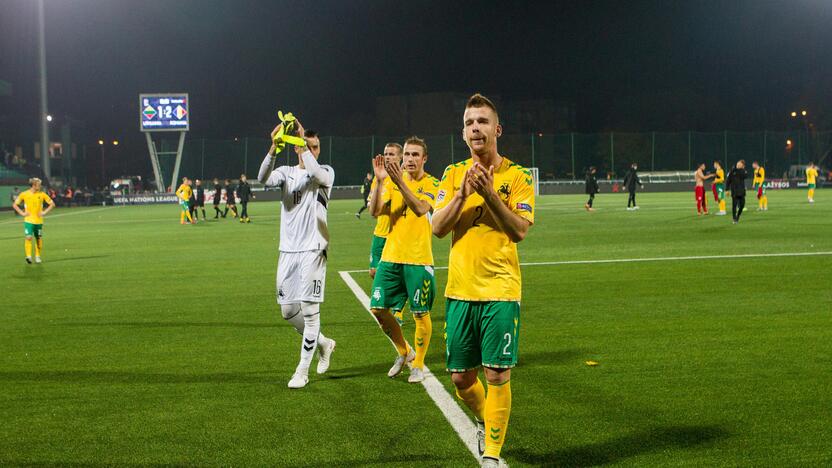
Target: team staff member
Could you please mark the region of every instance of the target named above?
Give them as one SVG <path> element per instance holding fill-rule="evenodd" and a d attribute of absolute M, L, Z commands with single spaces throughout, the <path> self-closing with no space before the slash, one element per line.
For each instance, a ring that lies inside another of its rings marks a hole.
<path fill-rule="evenodd" d="M 200 179 L 195 179 L 195 204 L 193 208 L 193 215 L 195 219 L 198 218 L 197 208 L 201 208 L 203 219 L 204 222 L 206 220 L 205 205 L 205 192 L 204 188 Z"/>
<path fill-rule="evenodd" d="M 590 196 L 585 206 L 586 211 L 594 211 L 593 204 L 595 196 L 599 191 L 599 188 L 596 176 L 596 169 L 594 166 L 589 168 L 586 175 L 585 188 L 586 193 Z"/>
<path fill-rule="evenodd" d="M 215 211 L 215 215 L 214 219 L 216 219 L 220 216 L 224 216 L 222 212 L 219 208 L 220 203 L 222 198 L 222 190 L 223 188 L 218 179 L 214 177 L 213 184 L 214 193 L 213 196 L 213 206 Z"/>
<path fill-rule="evenodd" d="M 224 187 L 226 194 L 226 207 L 223 213 L 223 218 L 225 218 L 230 208 L 235 219 L 238 215 L 236 205 L 236 201 L 235 192 L 230 180 L 226 178 Z"/>
<path fill-rule="evenodd" d="M 250 200 L 251 199 L 255 198 L 252 192 L 250 184 L 247 182 L 247 178 L 245 174 L 242 174 L 236 192 L 241 204 L 242 209 L 240 215 L 240 223 L 250 223 L 250 219 L 247 210 L 247 206 Z"/>
<path fill-rule="evenodd" d="M 733 224 L 737 224 L 744 209 L 746 193 L 745 181 L 747 177 L 747 173 L 744 160 L 739 160 L 736 165 L 729 173 L 726 184 L 728 189 L 731 193 L 732 199 L 732 208 Z"/>
<path fill-rule="evenodd" d="M 13 204 L 13 208 L 20 216 L 24 217 L 24 239 L 25 260 L 28 264 L 32 264 L 32 249 L 33 245 L 32 240 L 35 240 L 34 248 L 35 252 L 34 263 L 42 263 L 41 257 L 43 246 L 42 236 L 43 230 L 43 217 L 51 211 L 55 206 L 54 200 L 41 190 L 42 181 L 38 178 L 29 178 L 30 189 L 23 192 L 18 195 Z M 19 208 L 21 204 L 25 207 L 23 209 Z M 43 208 L 44 204 L 48 205 L 46 209 Z"/>

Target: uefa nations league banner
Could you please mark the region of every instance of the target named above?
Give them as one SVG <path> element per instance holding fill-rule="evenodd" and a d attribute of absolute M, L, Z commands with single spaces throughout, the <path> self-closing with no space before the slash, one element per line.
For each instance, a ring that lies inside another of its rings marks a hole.
<path fill-rule="evenodd" d="M 175 194 L 167 193 L 160 193 L 158 194 L 140 194 L 118 195 L 114 195 L 113 198 L 114 204 L 118 205 L 125 204 L 153 204 L 178 203 L 178 198 Z"/>

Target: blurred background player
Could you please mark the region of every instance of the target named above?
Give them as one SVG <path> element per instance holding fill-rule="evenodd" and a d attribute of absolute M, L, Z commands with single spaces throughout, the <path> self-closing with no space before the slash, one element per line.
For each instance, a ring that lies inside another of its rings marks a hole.
<path fill-rule="evenodd" d="M 752 187 L 756 190 L 756 194 L 758 201 L 758 206 L 757 211 L 767 211 L 768 207 L 765 185 L 765 170 L 757 161 L 753 161 L 752 166 L 754 170 L 753 176 Z"/>
<path fill-rule="evenodd" d="M 189 201 L 192 195 L 192 190 L 190 185 L 190 181 L 187 177 L 183 177 L 182 183 L 175 193 L 178 198 L 179 198 L 181 211 L 180 218 L 180 224 L 186 224 L 186 218 L 189 223 L 193 222 L 190 211 L 190 205 Z"/>
<path fill-rule="evenodd" d="M 242 209 L 240 215 L 240 223 L 250 223 L 250 219 L 248 215 L 247 208 L 249 201 L 254 198 L 250 185 L 247 181 L 246 175 L 242 173 L 236 192 L 237 196 L 240 200 Z"/>
<path fill-rule="evenodd" d="M 808 200 L 809 204 L 814 203 L 814 194 L 816 187 L 816 179 L 818 175 L 818 170 L 813 161 L 810 161 L 805 172 L 806 172 L 807 185 L 808 189 Z"/>
<path fill-rule="evenodd" d="M 197 208 L 201 209 L 203 220 L 204 221 L 206 220 L 205 205 L 205 192 L 204 188 L 200 179 L 195 179 L 195 205 L 193 208 L 193 216 L 196 220 L 198 217 Z"/>
<path fill-rule="evenodd" d="M 372 174 L 368 172 L 365 177 L 365 178 L 361 187 L 361 193 L 363 197 L 363 205 L 355 215 L 359 220 L 361 214 L 368 206 L 368 198 L 370 194 L 371 188 L 372 183 L 374 179 Z"/>
<path fill-rule="evenodd" d="M 238 218 L 238 214 L 236 206 L 236 202 L 235 191 L 229 179 L 226 178 L 224 188 L 226 195 L 226 207 L 223 213 L 222 217 L 225 218 L 230 209 L 234 218 Z"/>
<path fill-rule="evenodd" d="M 276 282 L 276 296 L 284 319 L 291 323 L 302 336 L 300 358 L 298 365 L 288 384 L 288 388 L 302 388 L 308 384 L 308 370 L 317 348 L 319 356 L 317 374 L 323 374 L 328 370 L 331 355 L 336 345 L 336 341 L 326 337 L 320 332 L 320 305 L 324 299 L 329 233 L 327 223 L 327 206 L 334 181 L 334 171 L 330 166 L 318 164 L 317 159 L 320 154 L 320 139 L 314 131 L 304 131 L 299 121 L 295 121 L 300 135 L 304 136 L 306 147 L 294 147 L 299 159 L 296 166 L 282 166 L 272 170 L 276 156 L 276 148 L 273 143 L 260 167 L 258 178 L 264 185 L 281 187 L 280 243 Z M 282 123 L 272 131 L 272 139 L 280 131 Z"/>
<path fill-rule="evenodd" d="M 390 229 L 390 202 L 384 204 L 379 212 L 372 214 L 376 219 L 376 224 L 373 232 L 370 255 L 369 272 L 370 277 L 374 279 L 376 272 Z M 385 145 L 383 155 L 385 164 L 395 163 L 401 165 L 402 157 L 402 147 L 400 143 L 390 142 Z M 391 306 L 391 312 L 399 324 L 403 326 L 403 310 L 406 304 L 406 297 L 400 304 Z M 367 199 L 367 207 L 372 201 L 372 194 L 375 190 L 379 180 L 373 176 L 370 186 L 366 193 Z M 381 170 L 386 178 L 387 174 L 382 166 Z"/>
<path fill-rule="evenodd" d="M 733 224 L 737 224 L 744 209 L 746 193 L 745 181 L 747 177 L 747 173 L 744 160 L 739 160 L 734 168 L 729 173 L 726 183 L 727 189 L 731 192 L 732 200 L 732 212 Z"/>
<path fill-rule="evenodd" d="M 192 186 L 193 182 L 189 178 L 189 183 L 192 187 L 191 188 L 191 192 L 190 197 L 188 200 L 188 211 L 191 217 L 193 225 L 198 223 L 198 215 L 196 209 L 196 193 Z"/>
<path fill-rule="evenodd" d="M 586 174 L 585 187 L 585 191 L 589 196 L 589 198 L 585 205 L 585 209 L 588 211 L 594 211 L 593 204 L 595 196 L 599 191 L 599 188 L 596 176 L 597 169 L 594 166 L 590 167 Z"/>
<path fill-rule="evenodd" d="M 223 188 L 218 179 L 214 177 L 213 182 L 213 191 L 214 189 L 213 198 L 213 205 L 215 212 L 214 220 L 220 216 L 224 217 L 223 213 L 219 208 L 220 203 L 222 198 L 222 190 Z"/>
<path fill-rule="evenodd" d="M 28 264 L 32 264 L 32 259 L 33 237 L 35 241 L 34 247 L 35 257 L 34 259 L 35 263 L 42 263 L 42 258 L 43 242 L 42 238 L 43 232 L 43 217 L 56 207 L 54 201 L 45 193 L 41 189 L 42 182 L 38 177 L 29 179 L 30 189 L 19 193 L 13 204 L 13 208 L 20 216 L 24 217 L 24 242 L 25 260 Z M 46 209 L 43 208 L 45 203 L 47 205 Z M 24 205 L 22 210 L 19 205 Z"/>
<path fill-rule="evenodd" d="M 637 169 L 638 171 L 638 164 L 634 162 L 624 177 L 623 183 L 628 193 L 628 201 L 627 210 L 631 211 L 638 210 L 639 208 L 636 202 L 636 186 L 643 187 L 638 176 Z"/>
<path fill-rule="evenodd" d="M 725 196 L 725 176 L 724 171 L 719 161 L 714 161 L 713 166 L 715 171 L 712 186 L 712 190 L 714 197 L 716 203 L 717 201 L 719 208 L 719 212 L 716 214 L 722 216 L 726 215 Z"/>
<path fill-rule="evenodd" d="M 431 215 L 439 181 L 423 170 L 428 157 L 427 146 L 421 138 L 411 137 L 404 143 L 402 165 L 392 158 L 387 163 L 384 156 L 375 156 L 373 167 L 377 183 L 371 195 L 370 213 L 376 216 L 388 205 L 390 221 L 390 229 L 373 282 L 370 308 L 380 327 L 393 343 L 398 353 L 393 365 L 388 372 L 388 377 L 394 377 L 400 373 L 405 365 L 412 363 L 408 382 L 414 383 L 424 381 L 424 360 L 430 343 L 432 328 L 430 315 L 435 295 L 435 286 L 432 247 Z M 403 305 L 405 300 L 409 300 L 416 327 L 414 339 L 415 353 L 405 340 L 400 325 L 391 312 L 391 308 Z"/>
<path fill-rule="evenodd" d="M 708 215 L 704 184 L 707 179 L 713 178 L 715 174 L 704 175 L 706 166 L 705 163 L 701 163 L 695 173 L 695 196 L 697 207 L 697 211 L 698 215 Z"/>
<path fill-rule="evenodd" d="M 459 397 L 474 414 L 477 422 L 477 435 L 483 466 L 495 467 L 500 465 L 500 454 L 505 438 L 512 406 L 511 369 L 517 364 L 520 321 L 521 277 L 517 243 L 523 240 L 534 221 L 534 192 L 531 172 L 497 153 L 497 139 L 503 134 L 496 108 L 487 97 L 475 94 L 467 102 L 463 118 L 463 136 L 470 150 L 471 158 L 447 167 L 440 184 L 433 217 L 433 233 L 441 238 L 453 231 L 446 291 L 446 352 L 447 366 Z M 487 394 L 478 376 L 481 366 L 488 384 Z"/>

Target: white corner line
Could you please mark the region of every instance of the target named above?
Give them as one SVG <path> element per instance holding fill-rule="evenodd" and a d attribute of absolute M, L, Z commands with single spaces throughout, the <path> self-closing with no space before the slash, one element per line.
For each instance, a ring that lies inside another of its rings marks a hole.
<path fill-rule="evenodd" d="M 421 382 L 427 393 L 448 421 L 463 443 L 478 461 L 479 455 L 476 440 L 476 427 L 473 422 L 460 407 L 453 396 L 449 394 L 427 366 L 424 366 L 425 379 Z M 351 276 L 349 271 L 339 271 L 340 276 L 375 322 L 375 319 L 370 309 L 370 298 L 361 288 Z"/>

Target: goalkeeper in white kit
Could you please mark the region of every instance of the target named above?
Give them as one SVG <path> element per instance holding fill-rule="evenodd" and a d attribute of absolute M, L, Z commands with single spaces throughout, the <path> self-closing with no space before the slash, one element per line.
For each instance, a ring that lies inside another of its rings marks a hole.
<path fill-rule="evenodd" d="M 318 164 L 317 159 L 320 154 L 320 140 L 314 131 L 307 131 L 296 121 L 299 133 L 305 141 L 305 146 L 295 146 L 299 164 L 292 166 L 282 166 L 272 170 L 277 150 L 274 143 L 260 166 L 258 178 L 263 185 L 281 187 L 281 207 L 279 253 L 276 283 L 277 297 L 284 319 L 293 325 L 302 336 L 300 361 L 288 384 L 288 388 L 304 388 L 308 382 L 308 371 L 316 350 L 319 356 L 317 374 L 324 374 L 329 367 L 330 357 L 336 345 L 335 340 L 325 337 L 320 331 L 320 305 L 324 299 L 328 242 L 327 207 L 334 180 L 334 171 L 330 166 Z M 278 126 L 272 133 L 273 138 L 282 126 Z"/>

